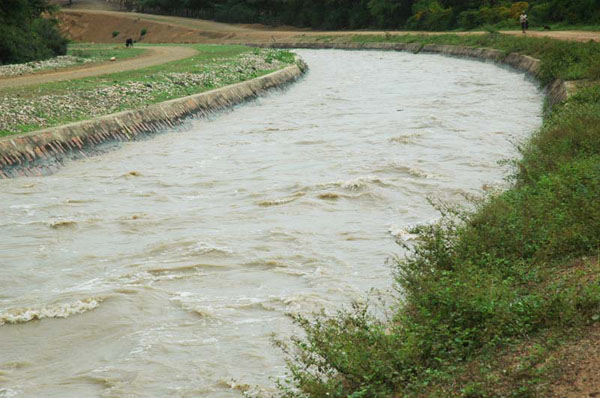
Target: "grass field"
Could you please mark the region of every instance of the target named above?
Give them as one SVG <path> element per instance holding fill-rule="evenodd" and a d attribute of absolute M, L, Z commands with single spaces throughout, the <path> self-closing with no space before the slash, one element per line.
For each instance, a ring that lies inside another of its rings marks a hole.
<path fill-rule="evenodd" d="M 126 48 L 122 45 L 102 44 L 80 43 L 71 43 L 68 47 L 67 55 L 69 55 L 81 58 L 91 59 L 96 62 L 104 62 L 110 60 L 113 56 L 117 59 L 125 59 L 135 57 L 143 54 L 147 50 L 144 50 L 143 46 L 137 46 L 133 48 Z"/>

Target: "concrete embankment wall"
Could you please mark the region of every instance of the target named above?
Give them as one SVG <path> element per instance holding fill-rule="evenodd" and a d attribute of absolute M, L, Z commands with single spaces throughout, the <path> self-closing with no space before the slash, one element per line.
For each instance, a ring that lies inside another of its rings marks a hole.
<path fill-rule="evenodd" d="M 112 141 L 131 141 L 142 135 L 174 127 L 187 117 L 193 115 L 203 115 L 230 107 L 257 96 L 269 89 L 280 87 L 297 79 L 307 70 L 306 64 L 298 59 L 296 64 L 261 77 L 207 92 L 151 105 L 141 109 L 126 111 L 101 117 L 24 134 L 0 138 L 0 178 L 8 178 L 20 176 L 48 174 L 61 164 L 62 159 L 69 158 L 86 157 L 85 153 L 104 143 Z"/>
<path fill-rule="evenodd" d="M 434 53 L 464 58 L 470 58 L 503 64 L 528 74 L 536 79 L 540 65 L 540 60 L 529 56 L 513 53 L 507 54 L 499 50 L 459 46 L 412 43 L 349 43 L 327 42 L 273 42 L 266 44 L 248 44 L 252 46 L 275 48 L 333 49 L 356 50 L 375 50 L 402 51 L 416 53 Z M 561 80 L 557 80 L 546 87 L 548 100 L 551 105 L 562 102 L 568 98 L 569 83 Z"/>

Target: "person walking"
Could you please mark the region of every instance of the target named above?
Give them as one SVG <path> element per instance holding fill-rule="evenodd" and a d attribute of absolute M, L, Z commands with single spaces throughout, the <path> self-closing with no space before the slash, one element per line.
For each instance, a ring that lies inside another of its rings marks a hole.
<path fill-rule="evenodd" d="M 523 34 L 525 34 L 528 27 L 528 20 L 527 16 L 524 11 L 523 11 L 519 18 Z"/>

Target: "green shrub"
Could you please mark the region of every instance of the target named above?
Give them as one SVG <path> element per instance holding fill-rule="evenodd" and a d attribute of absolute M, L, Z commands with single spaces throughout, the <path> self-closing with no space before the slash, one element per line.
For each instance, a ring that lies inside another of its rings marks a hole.
<path fill-rule="evenodd" d="M 115 38 L 121 33 L 118 31 L 113 31 L 112 33 L 112 37 Z"/>
<path fill-rule="evenodd" d="M 11 63 L 19 63 L 48 58 L 58 55 L 64 55 L 66 51 L 67 40 L 60 35 L 56 25 L 56 21 L 40 16 L 45 12 L 50 12 L 54 9 L 45 1 L 21 0 L 13 0 L 9 2 L 0 2 L 0 64 Z"/>
<path fill-rule="evenodd" d="M 413 7 L 414 14 L 407 22 L 407 27 L 411 29 L 420 30 L 432 30 L 436 31 L 443 30 L 447 30 L 451 28 L 454 21 L 454 14 L 452 8 L 443 8 L 437 0 L 419 0 Z"/>
<path fill-rule="evenodd" d="M 61 36 L 56 27 L 55 21 L 40 18 L 33 21 L 31 25 L 25 26 L 0 25 L 0 64 L 29 62 L 29 61 L 49 58 L 54 56 L 66 54 L 67 44 L 67 40 Z"/>

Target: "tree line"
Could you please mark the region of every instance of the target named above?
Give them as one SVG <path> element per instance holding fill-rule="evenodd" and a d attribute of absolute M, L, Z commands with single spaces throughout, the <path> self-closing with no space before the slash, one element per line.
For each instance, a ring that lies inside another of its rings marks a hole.
<path fill-rule="evenodd" d="M 45 0 L 0 0 L 0 64 L 19 63 L 48 58 L 58 55 L 66 54 L 67 46 L 67 40 L 60 34 L 55 20 L 48 17 L 54 8 Z"/>
<path fill-rule="evenodd" d="M 600 23 L 600 0 L 533 0 L 529 2 L 505 0 L 122 0 L 130 7 L 141 11 L 208 19 L 233 23 L 258 23 L 275 26 L 287 25 L 317 29 L 357 29 L 366 28 L 432 30 L 470 29 L 487 25 L 502 27 L 515 26 L 519 14 L 523 11 L 528 12 L 531 23 L 543 25 L 559 22 L 571 24 L 593 24 Z"/>

